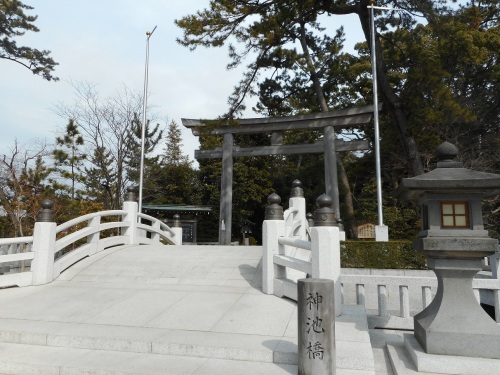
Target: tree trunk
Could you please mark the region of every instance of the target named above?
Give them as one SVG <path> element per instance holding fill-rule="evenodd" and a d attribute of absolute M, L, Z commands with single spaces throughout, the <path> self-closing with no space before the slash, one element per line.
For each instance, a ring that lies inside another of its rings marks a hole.
<path fill-rule="evenodd" d="M 301 37 L 300 39 L 303 52 L 306 58 L 307 65 L 310 73 L 311 78 L 321 111 L 328 112 L 329 110 L 320 81 L 313 63 L 306 41 L 305 29 L 304 24 L 301 24 Z M 339 175 L 339 181 L 345 193 L 344 196 L 344 202 L 346 207 L 347 221 L 351 222 L 354 217 L 354 209 L 352 197 L 352 193 L 349 182 L 348 177 L 341 158 L 336 155 L 335 157 L 338 168 L 337 171 Z"/>
<path fill-rule="evenodd" d="M 4 210 L 5 210 L 14 228 L 14 236 L 17 237 L 23 237 L 23 233 L 22 223 L 16 215 L 15 213 L 15 209 L 12 205 L 8 203 L 9 201 L 4 191 L 0 189 L 0 201 L 2 202 Z"/>

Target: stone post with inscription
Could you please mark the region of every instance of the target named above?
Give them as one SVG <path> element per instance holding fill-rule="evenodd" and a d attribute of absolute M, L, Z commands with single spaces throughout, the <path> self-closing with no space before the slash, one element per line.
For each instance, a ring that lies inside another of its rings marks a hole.
<path fill-rule="evenodd" d="M 336 356 L 335 353 L 335 318 L 334 281 L 325 279 L 300 279 L 298 282 L 297 306 L 298 312 L 298 375 L 335 375 Z"/>

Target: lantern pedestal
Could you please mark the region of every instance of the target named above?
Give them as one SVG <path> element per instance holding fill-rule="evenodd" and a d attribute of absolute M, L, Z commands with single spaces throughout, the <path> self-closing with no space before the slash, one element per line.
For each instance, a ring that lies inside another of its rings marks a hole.
<path fill-rule="evenodd" d="M 428 257 L 428 265 L 436 274 L 438 281 L 438 288 L 435 298 L 427 308 L 414 317 L 415 337 L 425 351 L 430 354 L 449 355 L 500 359 L 500 327 L 486 314 L 477 301 L 472 288 L 473 277 L 482 269 L 481 258 L 466 258 L 444 259 Z"/>

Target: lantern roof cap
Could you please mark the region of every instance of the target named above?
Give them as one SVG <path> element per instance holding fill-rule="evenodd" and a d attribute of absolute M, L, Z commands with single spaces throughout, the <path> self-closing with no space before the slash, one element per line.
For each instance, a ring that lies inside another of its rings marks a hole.
<path fill-rule="evenodd" d="M 403 178 L 396 192 L 396 196 L 402 200 L 419 198 L 423 193 L 479 193 L 485 195 L 492 195 L 500 193 L 500 175 L 496 174 L 477 171 L 465 168 L 461 162 L 454 160 L 458 154 L 458 150 L 456 146 L 448 142 L 445 142 L 436 149 L 436 156 L 438 160 L 436 169 L 424 174 L 410 178 Z"/>

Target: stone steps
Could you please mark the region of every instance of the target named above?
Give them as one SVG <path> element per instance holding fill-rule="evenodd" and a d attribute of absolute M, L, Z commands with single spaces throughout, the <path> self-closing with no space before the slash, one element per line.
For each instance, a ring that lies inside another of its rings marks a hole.
<path fill-rule="evenodd" d="M 280 373 L 278 369 L 288 369 L 294 375 L 297 362 L 297 343 L 295 338 L 182 330 L 104 325 L 6 319 L 0 319 L 0 373 L 15 374 L 128 374 L 135 374 L 134 367 L 116 368 L 107 368 L 104 364 L 122 363 L 121 356 L 135 358 L 140 363 L 151 363 L 151 369 L 143 369 L 138 372 L 144 375 L 162 373 L 156 366 L 169 366 L 174 359 L 182 358 L 181 363 L 185 363 L 189 367 L 195 361 L 220 361 L 221 365 L 239 365 L 240 361 L 259 368 L 267 364 L 266 374 Z M 337 318 L 336 333 L 337 374 L 368 375 L 375 375 L 373 354 L 370 342 L 365 314 L 361 306 L 344 306 L 345 314 Z M 111 358 L 108 362 L 104 361 L 102 367 L 93 358 Z M 60 353 L 64 361 L 53 353 Z"/>
<path fill-rule="evenodd" d="M 115 351 L 68 348 L 33 345 L 10 344 L 0 343 L 0 351 L 2 355 L 0 361 L 0 372 L 5 374 L 18 375 L 125 375 L 204 375 L 227 374 L 252 375 L 256 374 L 277 375 L 293 374 L 297 372 L 296 366 L 267 363 L 204 358 L 188 356 L 162 355 L 147 353 L 135 353 Z"/>
<path fill-rule="evenodd" d="M 155 375 L 163 374 L 176 375 L 188 375 L 235 374 L 242 375 L 267 374 L 265 375 L 297 374 L 297 365 L 203 357 L 186 355 L 162 355 L 158 354 L 103 350 L 6 343 L 0 343 L 0 351 L 2 355 L 0 359 L 0 374 L 19 375 L 33 374 L 40 375 Z M 376 375 L 373 370 L 358 368 L 343 368 L 339 366 L 336 371 L 336 375 Z M 357 366 L 364 367 L 365 364 L 358 362 Z"/>
<path fill-rule="evenodd" d="M 179 356 L 191 356 L 196 357 L 269 363 L 290 364 L 297 364 L 297 346 L 295 340 L 281 337 L 227 333 L 136 327 L 84 324 L 78 324 L 55 322 L 42 322 L 22 320 L 0 320 L 0 342 L 4 343 L 82 349 Z"/>

